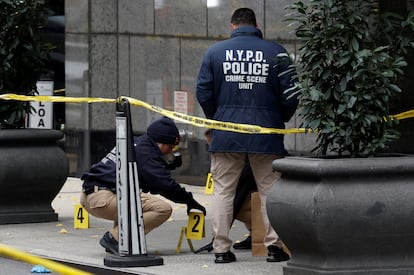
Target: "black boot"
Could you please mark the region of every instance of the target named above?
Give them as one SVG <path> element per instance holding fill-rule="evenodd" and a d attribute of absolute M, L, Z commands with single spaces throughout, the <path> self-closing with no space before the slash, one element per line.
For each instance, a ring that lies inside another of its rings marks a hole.
<path fill-rule="evenodd" d="M 230 251 L 229 251 L 225 253 L 215 253 L 215 263 L 228 263 L 236 261 L 236 256 Z"/>
<path fill-rule="evenodd" d="M 274 245 L 270 245 L 269 247 L 268 245 L 268 258 L 265 260 L 268 262 L 278 262 L 287 261 L 291 258 L 290 257 L 283 249 L 278 247 Z"/>
<path fill-rule="evenodd" d="M 233 244 L 233 248 L 239 250 L 246 250 L 251 249 L 252 246 L 251 241 L 252 243 L 251 236 L 248 236 L 245 240 L 238 243 Z"/>
<path fill-rule="evenodd" d="M 104 234 L 104 235 L 100 240 L 99 242 L 101 246 L 105 248 L 105 251 L 114 254 L 119 254 L 119 249 L 118 240 L 117 242 L 109 231 Z"/>
<path fill-rule="evenodd" d="M 211 252 L 213 249 L 213 244 L 214 238 L 211 242 L 205 245 L 199 249 L 194 252 L 195 254 L 196 252 L 196 254 L 201 252 L 204 251 Z"/>

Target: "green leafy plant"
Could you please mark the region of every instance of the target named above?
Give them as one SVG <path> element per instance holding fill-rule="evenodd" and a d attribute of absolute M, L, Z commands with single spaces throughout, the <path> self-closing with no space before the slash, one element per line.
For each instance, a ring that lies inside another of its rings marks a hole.
<path fill-rule="evenodd" d="M 288 19 L 296 24 L 296 35 L 302 43 L 297 64 L 300 80 L 300 115 L 304 118 L 302 126 L 317 133 L 317 145 L 313 150 L 322 155 L 333 153 L 340 155 L 363 156 L 371 156 L 399 137 L 399 133 L 391 128 L 399 121 L 391 119 L 389 111 L 391 99 L 401 92 L 399 81 L 403 75 L 403 69 L 407 65 L 406 58 L 408 49 L 413 47 L 414 13 L 409 13 L 406 19 L 397 14 L 380 12 L 378 1 L 370 0 L 311 0 L 304 2 L 300 1 L 288 6 L 293 11 Z"/>
<path fill-rule="evenodd" d="M 36 83 L 39 79 L 41 72 L 49 58 L 48 54 L 51 48 L 48 44 L 41 42 L 39 35 L 39 31 L 45 23 L 50 12 L 46 5 L 45 0 L 0 0 L 0 94 L 13 93 L 25 95 L 32 95 L 36 93 Z M 24 128 L 24 120 L 25 116 L 30 110 L 30 105 L 26 102 L 0 101 L 0 128 Z"/>

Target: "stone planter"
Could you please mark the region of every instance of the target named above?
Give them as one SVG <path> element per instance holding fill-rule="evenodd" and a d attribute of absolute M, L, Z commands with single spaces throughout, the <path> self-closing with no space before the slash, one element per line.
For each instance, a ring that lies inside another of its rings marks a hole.
<path fill-rule="evenodd" d="M 0 130 L 0 224 L 42 222 L 57 221 L 58 217 L 51 206 L 51 203 L 58 193 L 65 182 L 68 174 L 69 168 L 68 160 L 62 149 L 57 145 L 57 141 L 61 139 L 63 135 L 60 131 L 54 130 L 30 129 L 14 129 L 12 130 Z"/>
<path fill-rule="evenodd" d="M 414 274 L 414 158 L 409 156 L 391 157 L 344 159 L 326 159 L 291 157 L 275 160 L 273 164 L 273 169 L 282 172 L 281 180 L 273 186 L 267 200 L 267 209 L 270 222 L 293 254 L 291 259 L 284 268 L 284 274 L 344 274 L 376 274 Z"/>

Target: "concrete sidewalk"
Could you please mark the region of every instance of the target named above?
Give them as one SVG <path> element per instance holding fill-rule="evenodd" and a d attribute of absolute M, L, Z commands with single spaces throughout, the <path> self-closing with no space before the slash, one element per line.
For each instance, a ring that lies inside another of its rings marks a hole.
<path fill-rule="evenodd" d="M 237 258 L 237 262 L 226 264 L 214 264 L 214 253 L 203 252 L 199 254 L 192 253 L 185 238 L 183 240 L 180 253 L 176 253 L 177 246 L 182 226 L 187 226 L 186 206 L 181 204 L 175 204 L 169 201 L 172 205 L 174 210 L 171 219 L 146 236 L 148 254 L 161 256 L 165 263 L 160 266 L 125 268 L 111 268 L 104 266 L 103 259 L 107 255 L 104 250 L 99 244 L 99 240 L 108 229 L 112 226 L 112 222 L 90 216 L 90 225 L 88 229 L 74 229 L 73 223 L 74 205 L 79 202 L 81 187 L 81 181 L 76 178 L 68 178 L 63 188 L 53 202 L 52 206 L 59 215 L 59 222 L 20 224 L 0 225 L 0 243 L 31 254 L 59 261 L 74 267 L 98 274 L 155 274 L 159 275 L 176 274 L 188 275 L 197 274 L 272 274 L 283 275 L 282 269 L 285 263 L 267 263 L 264 257 L 251 256 L 251 251 L 233 250 Z M 207 208 L 206 225 L 206 237 L 200 241 L 192 241 L 194 248 L 198 249 L 210 241 L 212 235 L 211 228 L 212 196 L 204 194 L 204 187 L 188 185 L 183 185 L 187 190 L 192 192 L 195 198 Z M 247 232 L 243 224 L 236 221 L 231 231 L 231 236 L 234 241 L 244 239 Z M 29 270 L 25 274 L 31 274 Z"/>

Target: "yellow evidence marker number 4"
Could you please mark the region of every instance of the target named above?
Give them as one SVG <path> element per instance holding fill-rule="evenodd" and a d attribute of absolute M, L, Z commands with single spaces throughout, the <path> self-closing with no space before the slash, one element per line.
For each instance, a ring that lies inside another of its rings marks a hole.
<path fill-rule="evenodd" d="M 75 204 L 74 207 L 74 228 L 77 229 L 77 228 L 82 229 L 89 228 L 89 214 L 86 209 L 82 207 L 83 206 L 79 204 Z"/>

